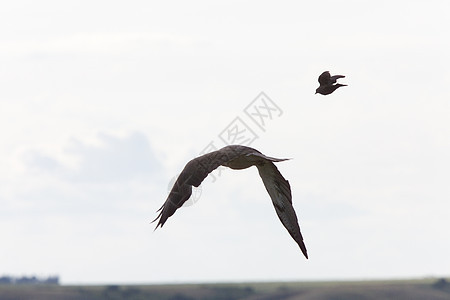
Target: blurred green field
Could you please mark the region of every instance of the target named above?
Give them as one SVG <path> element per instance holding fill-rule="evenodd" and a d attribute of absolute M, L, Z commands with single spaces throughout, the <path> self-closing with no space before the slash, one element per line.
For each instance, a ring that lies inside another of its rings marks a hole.
<path fill-rule="evenodd" d="M 89 300 L 94 299 L 151 299 L 174 300 L 191 300 L 195 299 L 208 300 L 228 300 L 237 299 L 254 300 L 258 299 L 267 300 L 285 299 L 290 300 L 298 299 L 309 300 L 351 300 L 355 299 L 362 300 L 370 299 L 421 300 L 425 299 L 430 300 L 450 300 L 450 280 L 441 279 L 366 281 L 318 282 L 272 282 L 248 283 L 189 284 L 141 285 L 76 286 L 52 285 L 0 285 L 0 300 L 35 299 Z"/>

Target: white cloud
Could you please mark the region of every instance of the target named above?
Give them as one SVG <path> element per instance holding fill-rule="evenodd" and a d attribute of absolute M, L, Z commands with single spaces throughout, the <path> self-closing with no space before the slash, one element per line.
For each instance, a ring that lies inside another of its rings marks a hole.
<path fill-rule="evenodd" d="M 15 178 L 4 178 L 4 182 L 8 182 L 8 189 L 2 189 L 0 195 L 4 205 L 4 210 L 13 215 L 20 210 L 22 215 L 34 218 L 38 215 L 42 217 L 55 216 L 64 216 L 69 217 L 73 215 L 84 214 L 94 215 L 109 212 L 115 216 L 123 209 L 135 215 L 142 208 L 148 209 L 152 203 L 151 192 L 156 192 L 155 187 L 165 183 L 162 165 L 155 155 L 151 145 L 145 135 L 136 131 L 126 135 L 120 136 L 102 133 L 91 143 L 81 140 L 72 140 L 64 156 L 54 156 L 38 150 L 30 150 L 23 155 L 25 163 L 23 172 L 15 172 Z M 66 155 L 72 163 L 67 164 Z"/>
<path fill-rule="evenodd" d="M 152 149 L 148 140 L 144 134 L 138 132 L 134 132 L 129 135 L 124 137 L 119 137 L 104 133 L 99 134 L 95 144 L 90 144 L 76 139 L 72 139 L 69 146 L 65 147 L 64 153 L 69 156 L 73 156 L 77 162 L 75 166 L 67 166 L 62 162 L 38 151 L 30 151 L 26 157 L 26 165 L 32 168 L 45 172 L 49 172 L 55 176 L 61 176 L 61 179 L 71 182 L 91 182 L 89 183 L 127 182 L 137 178 L 143 179 L 154 178 L 158 178 L 158 174 L 162 171 L 162 166 Z"/>

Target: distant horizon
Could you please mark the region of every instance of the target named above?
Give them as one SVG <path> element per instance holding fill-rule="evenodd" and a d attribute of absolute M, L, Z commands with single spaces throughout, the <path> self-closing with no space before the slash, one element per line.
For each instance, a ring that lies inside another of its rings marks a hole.
<path fill-rule="evenodd" d="M 342 282 L 379 281 L 409 281 L 443 279 L 450 279 L 450 274 L 443 276 L 421 276 L 403 277 L 381 278 L 358 278 L 322 279 L 305 279 L 301 280 L 289 279 L 277 281 L 258 280 L 240 281 L 227 280 L 221 281 L 177 281 L 157 282 L 159 281 L 151 282 L 135 282 L 137 283 L 129 282 L 106 282 L 82 283 L 84 282 L 76 283 L 65 283 L 61 282 L 62 276 L 57 274 L 49 275 L 24 274 L 20 275 L 2 274 L 0 278 L 9 277 L 16 279 L 23 278 L 36 278 L 41 281 L 55 278 L 59 281 L 58 285 L 108 285 L 112 284 L 113 285 L 142 285 L 140 284 L 151 285 L 192 284 L 206 284 L 210 283 L 215 284 L 224 284 L 231 283 L 229 284 L 244 283 L 259 283 L 270 282 L 274 283 L 283 282 Z M 11 283 L 17 285 L 27 285 L 27 283 L 22 284 L 20 283 Z"/>
<path fill-rule="evenodd" d="M 71 286 L 49 285 L 43 286 L 37 285 L 24 287 L 20 286 L 0 286 L 0 297 L 15 299 L 56 299 L 60 300 L 78 297 L 85 299 L 135 298 L 144 299 L 154 298 L 163 299 L 235 299 L 260 298 L 283 299 L 287 297 L 303 299 L 328 299 L 332 298 L 353 299 L 363 299 L 367 296 L 378 299 L 384 299 L 394 295 L 399 300 L 420 300 L 424 299 L 435 300 L 442 300 L 447 299 L 450 292 L 450 282 L 444 279 L 435 280 L 383 281 L 323 282 L 267 282 L 192 284 L 152 285 L 93 285 Z"/>
<path fill-rule="evenodd" d="M 108 282 L 78 283 L 65 283 L 63 282 L 58 285 L 67 286 L 71 286 L 84 285 L 89 286 L 118 285 L 182 285 L 211 284 L 235 284 L 258 283 L 303 283 L 301 282 L 310 283 L 316 282 L 321 283 L 336 283 L 343 282 L 341 283 L 364 282 L 388 282 L 393 281 L 398 282 L 438 280 L 442 279 L 446 279 L 450 280 L 450 275 L 445 276 L 430 276 L 403 278 L 391 277 L 393 278 L 363 278 L 359 279 L 355 278 L 327 279 L 307 280 L 309 279 L 299 280 L 287 280 L 271 281 L 261 280 L 251 281 L 253 280 L 245 281 L 190 281 L 156 282 Z"/>

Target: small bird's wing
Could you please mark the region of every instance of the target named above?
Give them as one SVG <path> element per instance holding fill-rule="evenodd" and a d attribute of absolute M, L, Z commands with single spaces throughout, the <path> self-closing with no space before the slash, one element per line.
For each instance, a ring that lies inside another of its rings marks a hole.
<path fill-rule="evenodd" d="M 331 77 L 329 71 L 327 71 L 323 72 L 319 77 L 318 80 L 320 85 L 327 85 L 331 84 Z"/>
<path fill-rule="evenodd" d="M 178 177 L 165 202 L 158 211 L 159 214 L 153 222 L 159 219 L 159 221 L 155 229 L 159 226 L 163 226 L 167 219 L 174 214 L 176 210 L 184 204 L 188 200 L 192 193 L 192 186 L 198 187 L 201 183 L 208 175 L 210 173 L 218 167 L 242 155 L 244 155 L 254 149 L 248 147 L 238 146 L 228 146 L 221 149 L 201 156 L 193 159 L 187 163 L 183 170 Z"/>
<path fill-rule="evenodd" d="M 292 205 L 292 196 L 289 182 L 283 177 L 274 164 L 270 161 L 266 161 L 265 163 L 257 165 L 259 173 L 268 192 L 271 198 L 277 214 L 280 220 L 291 236 L 297 243 L 305 257 L 308 258 L 307 250 L 302 236 L 295 211 Z"/>
<path fill-rule="evenodd" d="M 343 75 L 333 75 L 332 77 L 331 75 L 330 82 L 332 83 L 336 83 L 336 80 L 340 78 L 345 78 L 345 76 Z"/>

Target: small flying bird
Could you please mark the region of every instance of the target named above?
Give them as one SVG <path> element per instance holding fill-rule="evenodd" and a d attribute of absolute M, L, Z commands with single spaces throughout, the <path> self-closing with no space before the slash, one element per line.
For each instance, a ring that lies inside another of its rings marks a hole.
<path fill-rule="evenodd" d="M 256 166 L 264 184 L 266 189 L 270 196 L 276 212 L 280 220 L 291 236 L 296 241 L 305 257 L 308 258 L 306 246 L 305 246 L 298 222 L 296 214 L 292 205 L 292 197 L 289 183 L 280 173 L 274 163 L 284 161 L 289 159 L 279 159 L 266 156 L 257 150 L 249 147 L 238 145 L 230 145 L 223 148 L 193 159 L 187 163 L 183 170 L 177 179 L 165 202 L 158 211 L 159 215 L 152 222 L 159 220 L 155 230 L 159 227 L 162 227 L 170 216 L 189 199 L 192 193 L 192 186 L 198 187 L 207 176 L 211 172 L 221 165 L 238 170 Z"/>
<path fill-rule="evenodd" d="M 320 84 L 320 85 L 316 90 L 316 94 L 318 93 L 323 95 L 327 95 L 332 93 L 333 92 L 338 88 L 343 86 L 347 86 L 348 85 L 336 83 L 337 79 L 341 78 L 345 78 L 345 76 L 341 75 L 337 75 L 331 76 L 329 72 L 330 71 L 325 71 L 319 76 L 318 80 Z"/>

